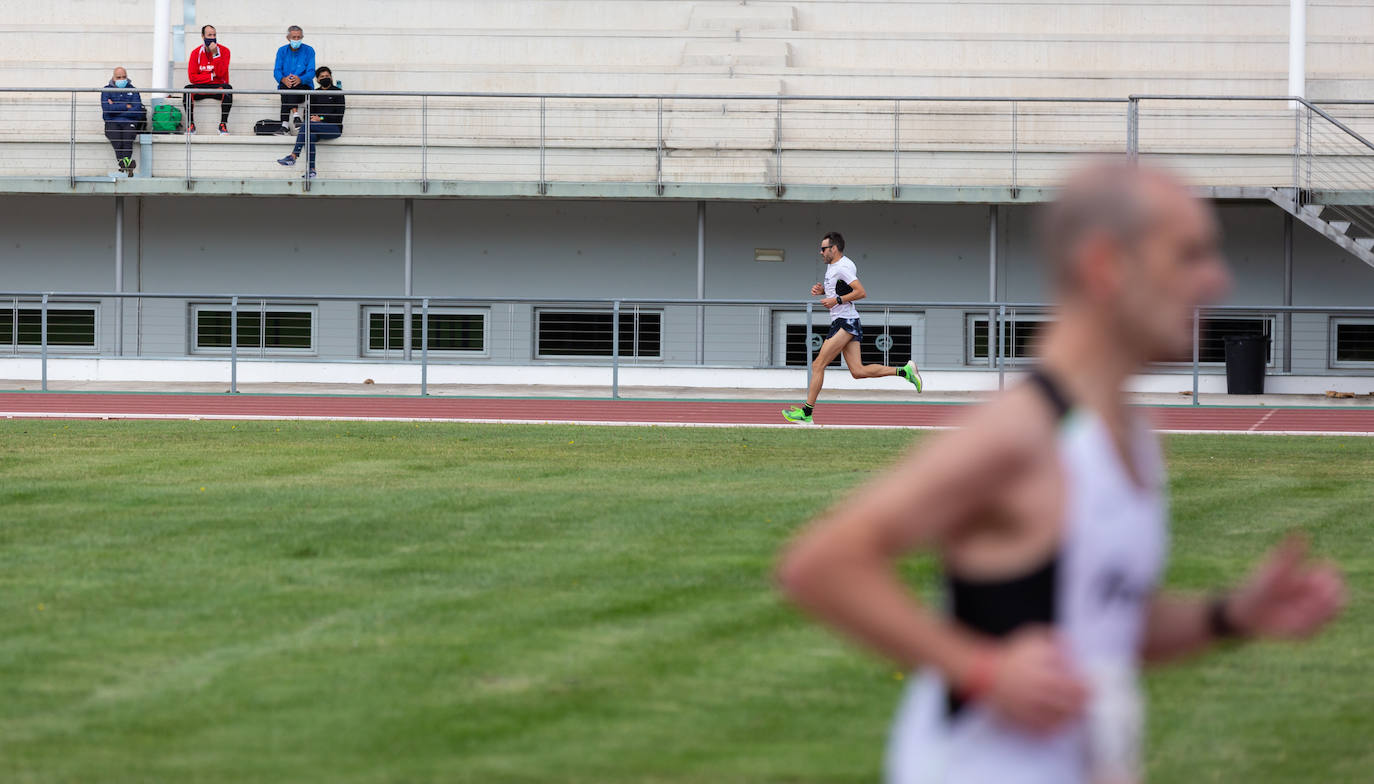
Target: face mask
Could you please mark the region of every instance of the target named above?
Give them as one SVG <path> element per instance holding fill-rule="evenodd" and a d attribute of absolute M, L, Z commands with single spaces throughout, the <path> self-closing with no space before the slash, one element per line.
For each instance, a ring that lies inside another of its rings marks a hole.
<path fill-rule="evenodd" d="M 330 87 L 333 83 L 332 78 L 325 76 L 327 77 L 321 77 L 317 80 L 322 88 L 326 88 Z"/>
<path fill-rule="evenodd" d="M 217 38 L 204 38 L 204 43 L 207 48 L 212 46 L 216 44 Z"/>
<path fill-rule="evenodd" d="M 288 42 L 291 49 L 295 50 L 300 48 L 302 44 L 302 40 L 293 40 Z"/>
<path fill-rule="evenodd" d="M 123 88 L 127 87 L 129 83 L 129 79 L 115 79 L 114 83 L 116 87 Z"/>

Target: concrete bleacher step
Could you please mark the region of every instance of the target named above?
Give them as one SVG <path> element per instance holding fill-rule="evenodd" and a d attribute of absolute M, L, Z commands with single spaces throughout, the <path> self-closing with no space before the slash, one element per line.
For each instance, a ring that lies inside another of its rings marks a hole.
<path fill-rule="evenodd" d="M 790 64 L 790 45 L 785 41 L 769 41 L 751 40 L 747 41 L 689 40 L 684 46 L 681 61 L 683 65 L 747 66 L 785 68 Z"/>
<path fill-rule="evenodd" d="M 788 5 L 753 5 L 710 3 L 696 3 L 692 9 L 688 29 L 731 32 L 778 31 L 791 31 L 797 29 L 797 13 L 795 7 Z"/>

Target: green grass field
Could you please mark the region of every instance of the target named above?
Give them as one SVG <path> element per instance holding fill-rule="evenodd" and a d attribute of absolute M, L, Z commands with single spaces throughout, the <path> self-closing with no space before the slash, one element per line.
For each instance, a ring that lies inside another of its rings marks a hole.
<path fill-rule="evenodd" d="M 836 641 L 785 606 L 769 585 L 779 545 L 822 506 L 891 461 L 914 437 L 894 430 L 834 435 L 808 431 L 319 423 L 7 422 L 0 429 L 0 782 L 871 782 L 877 778 L 887 725 L 903 683 L 895 670 Z M 1304 528 L 1319 552 L 1340 559 L 1351 583 L 1351 606 L 1338 624 L 1312 645 L 1251 645 L 1151 676 L 1151 782 L 1356 782 L 1374 777 L 1374 609 L 1370 509 L 1374 507 L 1374 439 L 1191 436 L 1169 438 L 1175 519 L 1170 584 L 1198 590 L 1228 583 L 1287 529 Z M 917 561 L 909 575 L 928 594 L 934 583 L 929 562 Z"/>

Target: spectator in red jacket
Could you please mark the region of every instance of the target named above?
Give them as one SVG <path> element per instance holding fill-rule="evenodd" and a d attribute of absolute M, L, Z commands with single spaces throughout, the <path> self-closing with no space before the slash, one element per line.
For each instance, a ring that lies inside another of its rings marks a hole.
<path fill-rule="evenodd" d="M 202 29 L 203 46 L 198 47 L 189 55 L 187 67 L 190 83 L 187 88 L 204 88 L 218 90 L 233 90 L 229 80 L 230 54 L 229 48 L 217 44 L 217 31 L 212 25 L 204 25 Z M 221 135 L 228 135 L 227 122 L 232 105 L 232 92 L 217 94 L 211 93 L 183 94 L 188 133 L 197 133 L 194 118 L 194 103 L 207 98 L 221 100 L 221 111 L 218 129 Z"/>

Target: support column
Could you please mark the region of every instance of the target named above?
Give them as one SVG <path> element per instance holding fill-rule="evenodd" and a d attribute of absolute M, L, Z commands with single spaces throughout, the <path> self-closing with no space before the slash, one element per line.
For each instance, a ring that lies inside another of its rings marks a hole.
<path fill-rule="evenodd" d="M 1284 216 L 1284 281 L 1283 302 L 1284 306 L 1293 306 L 1293 247 L 1294 231 L 1293 216 L 1285 211 Z M 1283 342 L 1283 359 L 1282 366 L 1285 373 L 1292 373 L 1292 312 L 1285 312 L 1282 319 L 1284 335 Z"/>
<path fill-rule="evenodd" d="M 998 301 L 998 257 L 999 221 L 1000 213 L 998 205 L 991 205 L 989 209 L 989 278 L 988 301 L 992 303 Z M 990 368 L 997 366 L 998 361 L 993 352 L 994 345 L 1000 346 L 1000 339 L 1003 327 L 996 309 L 990 308 L 988 312 L 988 352 L 988 363 Z"/>
<path fill-rule="evenodd" d="M 413 296 L 413 199 L 407 198 L 404 203 L 404 295 L 408 297 Z M 408 299 L 403 306 L 403 340 L 404 344 L 403 355 L 406 360 L 410 360 L 412 349 L 412 305 Z"/>
<path fill-rule="evenodd" d="M 1305 97 L 1305 78 L 1306 4 L 1305 0 L 1290 0 L 1289 70 L 1288 81 L 1288 92 L 1289 96 Z"/>
<path fill-rule="evenodd" d="M 991 205 L 989 212 L 989 278 L 988 301 L 995 302 L 998 298 L 998 292 L 999 220 L 1000 214 L 998 205 Z"/>
<path fill-rule="evenodd" d="M 705 234 L 706 206 L 704 201 L 697 201 L 697 282 L 696 295 L 698 299 L 705 299 Z M 699 366 L 704 365 L 705 352 L 704 339 L 705 334 L 704 321 L 704 307 L 699 305 L 697 309 L 696 319 L 697 333 L 697 362 Z"/>
<path fill-rule="evenodd" d="M 115 284 L 113 290 L 117 293 L 122 293 L 124 289 L 124 218 L 125 196 L 115 196 L 114 268 Z M 116 297 L 115 356 L 122 356 L 124 352 L 123 348 L 124 338 L 124 297 Z"/>
<path fill-rule="evenodd" d="M 156 90 L 170 87 L 170 63 L 169 59 L 170 29 L 170 0 L 156 0 L 154 4 L 153 37 L 151 72 L 151 87 Z"/>

